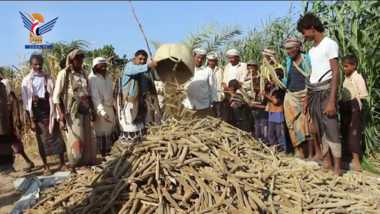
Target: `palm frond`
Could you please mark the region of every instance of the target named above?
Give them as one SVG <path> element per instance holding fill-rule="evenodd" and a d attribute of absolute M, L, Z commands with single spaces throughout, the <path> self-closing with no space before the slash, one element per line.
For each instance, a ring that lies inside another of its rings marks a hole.
<path fill-rule="evenodd" d="M 148 41 L 152 44 L 155 49 L 157 49 L 163 44 L 161 42 L 154 40 L 153 40 Z"/>

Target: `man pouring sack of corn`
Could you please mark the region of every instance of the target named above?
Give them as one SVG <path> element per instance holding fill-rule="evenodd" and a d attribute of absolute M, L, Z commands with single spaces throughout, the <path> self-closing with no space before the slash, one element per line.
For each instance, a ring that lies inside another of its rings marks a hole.
<path fill-rule="evenodd" d="M 135 53 L 135 57 L 125 66 L 121 84 L 121 92 L 118 97 L 118 116 L 121 132 L 120 139 L 121 145 L 125 146 L 142 140 L 142 137 L 145 133 L 146 119 L 148 111 L 147 101 L 148 93 L 153 96 L 157 96 L 155 88 L 154 79 L 149 77 L 157 75 L 154 70 L 158 64 L 154 61 L 152 61 L 147 65 L 148 53 L 144 50 L 140 50 Z M 158 102 L 152 102 L 153 106 L 156 112 L 160 112 Z"/>

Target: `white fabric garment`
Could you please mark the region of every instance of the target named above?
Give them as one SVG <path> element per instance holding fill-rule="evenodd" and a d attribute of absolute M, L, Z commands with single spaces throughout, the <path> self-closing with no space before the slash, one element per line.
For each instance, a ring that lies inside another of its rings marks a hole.
<path fill-rule="evenodd" d="M 317 83 L 322 76 L 328 71 L 331 70 L 330 61 L 331 59 L 338 58 L 339 51 L 338 44 L 333 40 L 327 37 L 324 37 L 324 38 L 317 47 L 312 47 L 309 51 L 310 59 L 311 61 L 312 73 L 310 77 L 310 82 L 313 83 Z M 320 81 L 321 82 L 328 80 L 332 78 L 332 73 L 331 71 L 325 75 Z"/>
<path fill-rule="evenodd" d="M 7 94 L 7 99 L 9 103 L 10 101 L 10 97 L 11 99 L 10 94 L 12 92 L 14 92 L 13 86 L 9 80 L 7 79 L 2 79 L 1 82 L 5 85 Z"/>
<path fill-rule="evenodd" d="M 217 95 L 217 91 L 215 78 L 212 70 L 209 67 L 203 66 L 199 68 L 195 68 L 194 76 L 191 81 L 188 82 L 185 87 L 187 98 L 183 101 L 183 105 L 187 108 L 191 109 L 200 110 L 208 108 L 214 102 L 218 102 Z"/>
<path fill-rule="evenodd" d="M 158 80 L 154 81 L 156 89 L 158 94 L 157 96 L 159 103 L 160 108 L 163 108 L 164 106 L 163 99 L 164 101 L 164 95 L 163 97 L 164 89 L 164 85 L 162 81 L 161 81 Z"/>
<path fill-rule="evenodd" d="M 107 73 L 105 77 L 103 75 L 99 74 L 95 74 L 91 72 L 90 76 L 89 77 L 89 82 L 92 99 L 95 107 L 98 113 L 102 116 L 103 116 L 107 113 L 104 109 L 104 105 L 108 106 L 113 107 L 113 92 L 112 83 Z"/>
<path fill-rule="evenodd" d="M 231 66 L 229 70 L 228 78 L 227 87 L 228 85 L 228 84 L 231 80 L 236 79 L 237 73 L 237 69 L 238 65 L 234 66 Z"/>
<path fill-rule="evenodd" d="M 45 98 L 45 93 L 46 91 L 44 85 L 44 80 L 45 80 L 44 76 L 34 76 L 34 77 L 32 81 L 33 92 L 33 96 L 38 96 L 40 98 Z"/>

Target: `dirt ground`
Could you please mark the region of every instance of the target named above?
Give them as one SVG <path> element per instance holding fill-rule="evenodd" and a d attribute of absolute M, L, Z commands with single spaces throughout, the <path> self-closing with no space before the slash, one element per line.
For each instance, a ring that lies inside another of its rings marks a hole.
<path fill-rule="evenodd" d="M 0 214 L 9 214 L 13 207 L 15 202 L 18 201 L 22 194 L 17 192 L 14 189 L 13 180 L 20 177 L 24 177 L 32 174 L 38 176 L 43 174 L 43 164 L 41 160 L 38 156 L 34 155 L 29 155 L 28 153 L 30 159 L 33 161 L 36 167 L 31 171 L 26 172 L 22 168 L 26 167 L 25 162 L 21 157 L 17 157 L 15 165 L 16 172 L 14 172 L 8 175 L 0 175 Z M 58 172 L 59 168 L 59 161 L 58 157 L 49 157 L 49 161 L 52 173 Z"/>

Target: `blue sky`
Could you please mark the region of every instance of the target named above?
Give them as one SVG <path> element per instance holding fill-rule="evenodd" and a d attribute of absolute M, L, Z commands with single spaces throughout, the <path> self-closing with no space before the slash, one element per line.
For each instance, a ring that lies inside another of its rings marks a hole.
<path fill-rule="evenodd" d="M 0 50 L 0 66 L 18 65 L 18 58 L 17 53 L 21 54 L 24 60 L 29 58 L 31 50 L 25 50 L 25 45 L 29 44 L 29 34 L 23 25 L 19 11 L 29 14 L 38 13 L 43 16 L 46 22 L 59 17 L 52 31 L 43 35 L 43 42 L 71 41 L 80 39 L 92 42 L 92 48 L 98 48 L 111 43 L 115 48 L 116 53 L 120 55 L 126 54 L 129 58 L 139 49 L 146 49 L 146 45 L 127 1 L 117 1 L 113 2 L 99 1 L 92 2 L 88 1 L 81 2 L 67 1 L 56 2 L 14 1 L 0 1 L 0 8 L 2 8 L 2 20 L 0 24 L 1 37 Z M 219 27 L 237 24 L 241 25 L 244 30 L 243 34 L 253 27 L 261 25 L 261 20 L 283 16 L 287 13 L 292 1 L 187 1 L 137 1 L 132 4 L 149 40 L 154 40 L 166 43 L 176 43 L 182 41 L 192 31 L 205 24 L 217 21 Z M 293 1 L 296 11 L 301 11 L 301 1 Z"/>

